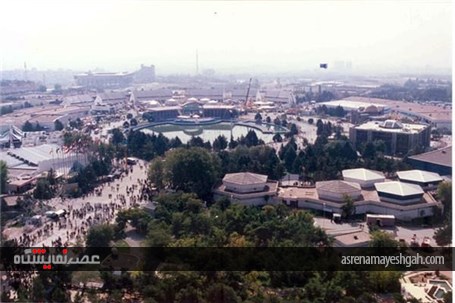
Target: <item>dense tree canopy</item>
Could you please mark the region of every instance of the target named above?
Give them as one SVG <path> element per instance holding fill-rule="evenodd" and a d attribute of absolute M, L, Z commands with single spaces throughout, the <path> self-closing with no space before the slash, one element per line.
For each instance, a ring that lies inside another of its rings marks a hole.
<path fill-rule="evenodd" d="M 54 125 L 55 130 L 60 131 L 64 129 L 64 127 L 63 123 L 59 120 L 57 120 L 59 119 L 55 120 Z"/>
<path fill-rule="evenodd" d="M 86 243 L 87 247 L 108 247 L 110 246 L 110 242 L 113 240 L 114 236 L 114 231 L 113 226 L 106 224 L 102 224 L 104 225 L 100 225 L 92 226 L 88 231 Z"/>
<path fill-rule="evenodd" d="M 244 146 L 240 146 L 231 151 L 221 151 L 218 155 L 221 165 L 221 176 L 227 173 L 244 172 L 248 171 L 250 172 L 268 175 L 271 179 L 276 180 L 280 179 L 284 174 L 284 168 L 276 154 L 276 151 L 272 148 L 268 146 L 256 146 L 248 148 Z"/>
<path fill-rule="evenodd" d="M 34 124 L 28 121 L 26 121 L 22 127 L 22 129 L 25 133 L 26 132 L 43 131 L 44 129 L 44 127 L 43 127 L 37 122 Z"/>
<path fill-rule="evenodd" d="M 7 164 L 4 160 L 0 160 L 0 192 L 2 193 L 6 192 L 7 183 L 8 177 L 8 171 Z"/>
<path fill-rule="evenodd" d="M 157 196 L 158 205 L 153 218 L 138 209 L 122 211 L 117 222 L 119 229 L 123 229 L 128 219 L 138 230 L 147 225 L 146 242 L 151 246 L 188 247 L 194 246 L 207 247 L 213 246 L 222 247 L 273 246 L 312 246 L 331 243 L 331 239 L 319 228 L 314 226 L 312 215 L 302 210 L 293 210 L 283 205 L 258 207 L 251 207 L 227 203 L 220 201 L 207 208 L 194 194 L 176 193 Z M 151 298 L 157 302 L 304 302 L 376 302 L 373 298 L 375 292 L 400 292 L 400 286 L 398 280 L 400 273 L 390 272 L 225 272 L 186 272 L 171 271 L 159 277 L 152 272 L 143 272 L 133 283 L 144 297 Z M 107 289 L 115 289 L 116 285 L 108 282 Z"/>
<path fill-rule="evenodd" d="M 166 155 L 166 159 L 163 170 L 166 182 L 168 184 L 173 188 L 177 190 L 182 190 L 188 192 L 195 192 L 199 197 L 208 198 L 211 194 L 211 189 L 217 179 L 217 174 L 219 171 L 219 165 L 216 157 L 205 150 L 201 148 L 191 148 L 187 149 L 181 148 L 180 148 L 169 151 Z M 153 171 L 149 173 L 153 174 Z"/>
<path fill-rule="evenodd" d="M 438 245 L 443 246 L 448 245 L 452 243 L 452 208 L 453 210 L 452 203 L 452 182 L 443 182 L 439 184 L 437 191 L 437 197 L 442 203 L 444 207 L 444 221 L 442 226 L 436 230 L 434 237 Z"/>
<path fill-rule="evenodd" d="M 53 198 L 54 194 L 54 190 L 52 189 L 51 185 L 48 180 L 44 179 L 39 179 L 33 192 L 33 194 L 34 198 L 39 199 L 45 199 L 45 200 Z"/>

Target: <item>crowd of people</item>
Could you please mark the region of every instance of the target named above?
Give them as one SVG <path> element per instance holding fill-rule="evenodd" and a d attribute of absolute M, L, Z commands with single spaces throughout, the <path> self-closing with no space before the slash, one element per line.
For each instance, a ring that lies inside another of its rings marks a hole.
<path fill-rule="evenodd" d="M 47 218 L 46 222 L 30 231 L 12 239 L 17 246 L 28 247 L 50 247 L 83 245 L 85 241 L 85 237 L 90 227 L 99 224 L 111 223 L 115 222 L 116 213 L 120 210 L 132 207 L 138 207 L 142 203 L 147 202 L 153 192 L 148 183 L 146 177 L 146 165 L 139 163 L 136 165 L 130 165 L 123 175 L 118 179 L 101 184 L 92 192 L 80 198 L 75 199 L 63 198 L 59 198 L 59 201 L 54 201 L 54 207 L 60 207 L 65 210 L 65 213 L 53 218 Z M 133 180 L 133 175 L 134 169 L 138 170 L 135 177 Z M 136 178 L 137 174 L 145 177 L 143 178 Z M 86 200 L 96 200 L 96 202 Z"/>
<path fill-rule="evenodd" d="M 123 175 L 119 179 L 101 184 L 91 193 L 80 198 L 73 199 L 60 197 L 55 199 L 50 203 L 53 207 L 63 209 L 63 214 L 49 218 L 39 226 L 35 226 L 30 231 L 30 225 L 28 230 L 15 237 L 10 238 L 13 242 L 15 246 L 26 247 L 73 247 L 85 244 L 85 237 L 92 226 L 99 224 L 114 223 L 118 211 L 132 207 L 138 206 L 142 203 L 147 202 L 152 192 L 146 178 L 146 166 L 140 162 L 136 165 L 130 165 Z M 8 281 L 10 282 L 2 285 L 9 285 L 10 289 L 17 289 L 19 284 L 30 288 L 34 276 L 33 272 L 19 272 L 15 271 L 8 273 L 4 282 Z M 17 292 L 9 292 L 10 298 L 17 297 Z"/>

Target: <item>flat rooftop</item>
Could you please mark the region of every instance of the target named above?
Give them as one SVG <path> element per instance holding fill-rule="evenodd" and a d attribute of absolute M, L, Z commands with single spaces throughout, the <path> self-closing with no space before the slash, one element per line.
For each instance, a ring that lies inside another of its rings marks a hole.
<path fill-rule="evenodd" d="M 402 124 L 403 128 L 386 128 L 382 127 L 382 122 L 376 121 L 370 121 L 355 127 L 358 130 L 372 130 L 384 132 L 399 133 L 404 133 L 417 134 L 422 131 L 428 127 L 428 125 L 416 124 L 406 124 L 404 123 Z"/>
<path fill-rule="evenodd" d="M 179 106 L 160 106 L 162 107 L 157 107 L 148 109 L 148 111 L 153 112 L 160 112 L 165 111 L 178 110 L 176 111 L 183 109 Z"/>
<path fill-rule="evenodd" d="M 416 155 L 409 157 L 409 159 L 411 159 L 426 162 L 444 166 L 451 167 L 452 167 L 452 146 L 449 146 L 444 148 Z"/>
<path fill-rule="evenodd" d="M 279 188 L 278 197 L 283 199 L 290 200 L 308 199 L 313 200 L 318 200 L 324 203 L 328 206 L 336 207 L 336 208 L 340 207 L 342 203 L 321 199 L 319 197 L 316 188 L 289 187 L 285 188 Z M 376 190 L 370 189 L 371 190 L 361 189 L 361 200 L 353 202 L 357 205 L 368 203 L 368 201 L 379 203 L 382 205 L 397 209 L 404 208 L 421 207 L 423 203 L 435 204 L 438 202 L 428 193 L 424 193 L 422 203 L 420 203 L 404 206 L 399 205 L 391 203 L 381 201 L 378 194 Z"/>
<path fill-rule="evenodd" d="M 124 76 L 131 75 L 134 73 L 128 72 L 101 72 L 97 73 L 84 73 L 76 74 L 75 77 L 83 77 L 92 76 L 96 77 L 111 76 Z"/>
<path fill-rule="evenodd" d="M 371 104 L 378 104 L 389 107 L 392 110 L 401 112 L 412 113 L 418 114 L 427 118 L 434 121 L 452 121 L 452 113 L 451 104 L 444 109 L 444 105 L 423 104 L 415 102 L 410 102 L 393 100 L 385 99 L 372 98 L 360 97 L 348 97 L 347 101 L 355 102 L 359 102 Z"/>
<path fill-rule="evenodd" d="M 344 99 L 340 100 L 336 100 L 325 102 L 321 102 L 316 104 L 320 106 L 324 105 L 332 107 L 342 106 L 341 107 L 346 110 L 351 109 L 355 109 L 366 108 L 373 105 L 374 106 L 378 107 L 379 109 L 383 109 L 389 106 L 387 106 L 383 104 L 370 102 L 364 102 L 347 99 Z"/>
<path fill-rule="evenodd" d="M 357 231 L 359 232 L 354 232 L 346 234 L 340 235 L 334 237 L 337 242 L 344 246 L 360 245 L 364 245 L 370 241 L 371 237 L 369 233 L 365 231 Z"/>

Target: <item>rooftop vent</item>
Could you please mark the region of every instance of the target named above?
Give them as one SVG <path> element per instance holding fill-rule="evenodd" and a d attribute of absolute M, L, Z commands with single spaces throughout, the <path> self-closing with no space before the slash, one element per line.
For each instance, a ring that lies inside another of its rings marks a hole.
<path fill-rule="evenodd" d="M 402 124 L 397 121 L 393 120 L 386 120 L 381 126 L 381 127 L 389 129 L 399 129 L 403 128 Z"/>

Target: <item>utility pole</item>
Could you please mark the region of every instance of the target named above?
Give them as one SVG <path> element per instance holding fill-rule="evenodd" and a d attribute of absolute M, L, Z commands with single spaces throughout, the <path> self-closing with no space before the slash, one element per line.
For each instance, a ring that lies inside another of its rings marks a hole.
<path fill-rule="evenodd" d="M 198 49 L 196 49 L 196 75 L 199 75 L 199 69 L 198 54 Z"/>
<path fill-rule="evenodd" d="M 27 65 L 25 61 L 24 64 L 24 80 L 27 81 L 28 81 L 27 69 Z"/>

